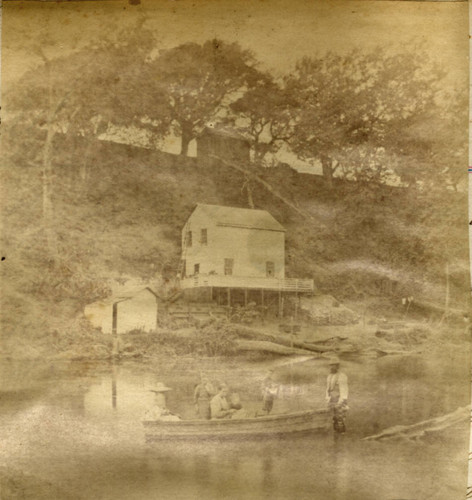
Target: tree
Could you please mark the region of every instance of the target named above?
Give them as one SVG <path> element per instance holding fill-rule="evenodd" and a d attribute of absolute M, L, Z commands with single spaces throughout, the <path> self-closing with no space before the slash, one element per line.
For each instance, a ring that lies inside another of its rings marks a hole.
<path fill-rule="evenodd" d="M 229 105 L 233 115 L 230 120 L 240 132 L 250 141 L 253 151 L 253 163 L 260 165 L 264 164 L 268 159 L 268 155 L 276 153 L 293 135 L 293 128 L 294 122 L 293 117 L 296 101 L 273 80 L 271 76 L 266 74 L 256 81 L 254 86 L 246 90 L 240 98 Z"/>
<path fill-rule="evenodd" d="M 42 168 L 42 202 L 43 224 L 51 259 L 56 261 L 58 254 L 54 225 L 53 188 L 60 175 L 61 155 L 67 154 L 65 150 L 54 150 L 54 143 L 57 136 L 96 138 L 112 122 L 119 125 L 127 124 L 142 117 L 141 110 L 146 108 L 141 92 L 136 92 L 142 80 L 147 81 L 145 76 L 146 66 L 142 63 L 153 46 L 153 36 L 142 29 L 136 37 L 133 32 L 119 42 L 107 41 L 95 46 L 89 46 L 66 56 L 54 59 L 47 56 L 46 49 L 40 44 L 35 48 L 41 64 L 26 74 L 11 91 L 7 97 L 9 119 L 7 122 L 9 153 L 12 158 Z M 152 92 L 146 95 L 153 97 Z"/>
<path fill-rule="evenodd" d="M 382 49 L 366 54 L 354 50 L 346 56 L 328 54 L 322 58 L 305 58 L 297 63 L 294 74 L 286 79 L 287 90 L 298 99 L 299 114 L 291 147 L 303 158 L 319 158 L 327 184 L 331 186 L 335 172 L 342 175 L 342 165 L 346 166 L 344 151 L 362 146 L 397 153 L 402 142 L 415 141 L 414 137 L 408 138 L 408 131 L 438 108 L 436 100 L 439 92 L 438 82 L 442 76 L 441 71 L 433 67 L 421 51 L 389 55 Z"/>
<path fill-rule="evenodd" d="M 252 87 L 245 89 L 243 95 L 229 105 L 229 114 L 224 121 L 231 124 L 251 145 L 252 153 L 251 170 L 261 166 L 267 166 L 274 162 L 274 156 L 280 149 L 292 137 L 294 122 L 293 118 L 294 104 L 293 100 L 274 80 L 270 74 L 260 74 L 259 78 L 253 82 Z M 254 208 L 253 192 L 254 180 L 250 174 L 246 174 L 244 187 L 247 193 L 249 207 Z"/>
<path fill-rule="evenodd" d="M 230 97 L 256 77 L 255 60 L 250 52 L 242 49 L 237 43 L 227 43 L 216 39 L 200 45 L 195 43 L 187 43 L 162 52 L 150 65 L 152 84 L 156 86 L 166 98 L 166 106 L 160 108 L 160 113 L 165 116 L 169 131 L 181 136 L 181 155 L 187 155 L 189 143 L 205 126 L 208 121 L 216 116 L 224 107 Z"/>

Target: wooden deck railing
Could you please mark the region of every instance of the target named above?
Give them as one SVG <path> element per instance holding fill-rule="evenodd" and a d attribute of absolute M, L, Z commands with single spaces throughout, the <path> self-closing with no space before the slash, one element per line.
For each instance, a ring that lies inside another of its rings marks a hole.
<path fill-rule="evenodd" d="M 182 289 L 205 287 L 238 288 L 255 289 L 260 289 L 276 291 L 296 292 L 305 293 L 314 291 L 314 281 L 310 279 L 282 278 L 247 277 L 216 275 L 208 275 L 200 274 L 191 277 L 185 278 L 180 281 L 180 285 Z"/>

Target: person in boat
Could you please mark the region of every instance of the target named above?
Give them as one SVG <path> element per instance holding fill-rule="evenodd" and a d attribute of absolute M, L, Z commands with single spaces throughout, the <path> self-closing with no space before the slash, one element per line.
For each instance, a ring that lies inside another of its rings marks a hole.
<path fill-rule="evenodd" d="M 211 399 L 216 395 L 216 391 L 213 385 L 210 381 L 206 376 L 202 376 L 200 384 L 197 385 L 194 392 L 194 403 L 196 412 L 199 417 L 203 419 L 211 419 L 211 412 L 210 403 Z"/>
<path fill-rule="evenodd" d="M 219 385 L 217 394 L 212 398 L 210 403 L 211 419 L 243 418 L 247 416 L 243 409 L 238 397 L 231 398 L 228 386 L 224 383 Z"/>
<path fill-rule="evenodd" d="M 166 393 L 172 390 L 171 388 L 167 387 L 161 382 L 159 382 L 154 389 L 150 390 L 155 394 L 154 405 L 152 408 L 147 411 L 144 417 L 144 420 L 176 421 L 181 420 L 179 416 L 173 413 L 167 408 L 166 399 Z"/>
<path fill-rule="evenodd" d="M 273 371 L 271 369 L 267 374 L 263 381 L 262 386 L 262 391 L 263 405 L 262 409 L 263 413 L 268 415 L 272 411 L 275 398 L 278 398 L 279 388 L 274 379 Z"/>
<path fill-rule="evenodd" d="M 333 428 L 335 432 L 340 433 L 346 432 L 345 419 L 348 408 L 347 402 L 348 398 L 348 379 L 345 373 L 340 371 L 340 361 L 337 356 L 333 356 L 329 361 L 330 372 L 327 378 L 326 399 L 333 416 Z"/>

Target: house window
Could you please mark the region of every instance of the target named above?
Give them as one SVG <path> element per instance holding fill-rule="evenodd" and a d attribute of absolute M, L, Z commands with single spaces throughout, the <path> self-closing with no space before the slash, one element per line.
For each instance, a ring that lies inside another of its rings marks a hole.
<path fill-rule="evenodd" d="M 269 277 L 274 277 L 275 273 L 275 267 L 274 262 L 268 261 L 266 263 L 266 276 Z"/>
<path fill-rule="evenodd" d="M 192 245 L 192 231 L 188 231 L 186 235 L 186 245 L 187 247 L 191 247 Z"/>
<path fill-rule="evenodd" d="M 233 273 L 233 271 L 234 259 L 225 259 L 224 262 L 224 274 L 227 275 L 232 275 Z"/>
<path fill-rule="evenodd" d="M 194 267 L 194 272 L 195 276 L 197 273 L 198 275 L 200 270 L 200 266 L 199 264 L 195 264 Z"/>
<path fill-rule="evenodd" d="M 207 229 L 201 229 L 201 236 L 200 240 L 202 245 L 207 245 L 207 240 L 208 242 L 207 235 Z"/>
<path fill-rule="evenodd" d="M 182 259 L 181 264 L 181 276 L 183 279 L 186 275 L 186 260 L 184 259 Z"/>

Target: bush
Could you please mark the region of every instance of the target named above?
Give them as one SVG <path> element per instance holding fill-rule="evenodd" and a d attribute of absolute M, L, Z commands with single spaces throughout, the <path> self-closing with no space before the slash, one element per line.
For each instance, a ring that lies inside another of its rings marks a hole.
<path fill-rule="evenodd" d="M 268 308 L 259 306 L 257 306 L 254 302 L 250 302 L 247 306 L 238 306 L 234 308 L 230 317 L 231 321 L 235 323 L 246 324 L 252 324 L 256 321 L 261 321 L 263 317 L 263 312 Z"/>
<path fill-rule="evenodd" d="M 143 337 L 142 346 L 146 352 L 153 349 L 153 345 L 157 345 L 163 348 L 172 349 L 176 355 L 188 355 L 192 354 L 211 357 L 223 355 L 232 355 L 235 351 L 235 344 L 236 332 L 229 322 L 221 320 L 210 320 L 188 330 L 163 330 L 151 335 Z"/>

